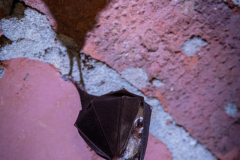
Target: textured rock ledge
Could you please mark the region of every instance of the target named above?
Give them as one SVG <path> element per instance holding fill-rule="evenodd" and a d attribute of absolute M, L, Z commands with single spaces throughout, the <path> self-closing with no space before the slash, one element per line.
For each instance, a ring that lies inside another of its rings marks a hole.
<path fill-rule="evenodd" d="M 113 1 L 100 13 L 97 19 L 96 28 L 91 32 L 87 34 L 85 45 L 83 51 L 91 55 L 95 58 L 105 61 L 109 66 L 121 73 L 132 68 L 135 69 L 141 68 L 147 74 L 146 87 L 142 88 L 134 83 L 134 77 L 129 76 L 124 78 L 148 95 L 159 98 L 165 110 L 169 111 L 178 125 L 184 126 L 195 138 L 206 146 L 216 155 L 222 159 L 230 158 L 239 156 L 239 140 L 236 135 L 239 131 L 239 111 L 234 118 L 225 112 L 226 106 L 230 103 L 239 110 L 239 60 L 239 28 L 234 26 L 239 26 L 239 15 L 235 13 L 222 2 L 211 1 L 207 2 L 197 1 L 162 1 L 161 3 L 156 1 L 132 1 L 130 2 L 120 1 L 116 3 Z M 68 55 L 78 55 L 77 49 L 73 46 L 61 46 L 63 41 L 58 38 L 54 41 L 51 39 L 50 43 L 41 42 L 35 38 L 33 42 L 31 38 L 24 39 L 29 44 L 36 45 L 36 48 L 27 50 L 19 42 L 23 43 L 25 41 L 14 41 L 15 48 L 21 47 L 13 51 L 20 54 L 14 56 L 24 56 L 38 59 L 50 62 L 54 61 L 55 65 L 63 73 L 68 73 L 70 61 L 62 61 L 64 56 L 67 60 Z M 194 40 L 194 36 L 200 38 L 208 44 L 195 48 L 195 53 L 190 57 L 184 54 L 182 48 L 184 43 L 190 40 Z M 173 158 L 181 158 L 180 154 L 170 147 L 169 139 L 161 135 L 160 131 L 152 130 L 168 147 L 173 153 Z M 79 81 L 78 67 L 76 64 L 73 74 Z M 165 84 L 158 87 L 152 83 L 157 81 Z M 14 47 L 5 46 L 5 51 L 12 50 Z M 104 86 L 105 81 L 99 81 L 99 87 Z M 183 156 L 190 158 L 191 151 L 188 155 L 182 152 Z M 4 56 L 15 57 L 11 54 L 5 54 L 3 49 Z M 176 124 L 170 118 L 168 124 Z M 82 44 L 80 44 L 78 49 L 82 49 Z M 74 37 L 77 42 L 82 41 Z M 85 56 L 80 57 L 85 61 Z M 58 54 L 62 58 L 56 58 Z M 53 7 L 54 3 L 48 5 Z M 65 67 L 61 66 L 65 62 Z M 184 139 L 181 135 L 179 139 Z M 55 11 L 50 9 L 51 13 Z M 94 92 L 99 89 L 93 89 Z M 191 143 L 195 147 L 195 143 Z"/>

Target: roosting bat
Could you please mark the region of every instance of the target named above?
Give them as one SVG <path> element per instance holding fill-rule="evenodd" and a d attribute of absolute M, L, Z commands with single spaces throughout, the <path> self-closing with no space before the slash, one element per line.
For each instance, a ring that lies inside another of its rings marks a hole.
<path fill-rule="evenodd" d="M 140 96 L 131 93 L 124 89 L 115 92 L 111 92 L 107 94 L 100 96 L 93 96 L 82 90 L 80 86 L 75 82 L 71 80 L 77 88 L 81 99 L 82 109 L 79 113 L 78 117 L 74 125 L 77 127 L 79 133 L 91 149 L 95 151 L 98 155 L 106 159 L 111 160 L 143 160 L 146 150 L 149 132 L 150 119 L 152 110 L 151 106 L 144 102 L 144 98 Z"/>

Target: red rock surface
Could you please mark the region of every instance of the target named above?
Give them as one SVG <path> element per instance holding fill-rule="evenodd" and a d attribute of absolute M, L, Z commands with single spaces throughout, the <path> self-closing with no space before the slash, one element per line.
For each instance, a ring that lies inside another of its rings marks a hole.
<path fill-rule="evenodd" d="M 81 107 L 79 95 L 75 87 L 70 83 L 63 81 L 59 72 L 51 65 L 37 61 L 24 58 L 20 58 L 2 62 L 6 73 L 0 79 L 0 136 L 0 160 L 43 160 L 41 159 L 52 160 L 71 160 L 75 159 L 84 160 L 93 160 L 102 159 L 89 149 L 78 133 L 76 128 L 73 125 L 77 117 L 79 111 Z M 145 160 L 158 160 L 160 156 L 165 160 L 172 160 L 171 154 L 162 142 L 150 135 Z"/>
<path fill-rule="evenodd" d="M 152 0 L 147 1 L 143 0 L 130 1 L 120 0 L 111 2 L 101 13 L 98 17 L 94 30 L 85 37 L 86 42 L 83 51 L 97 59 L 105 61 L 110 66 L 119 72 L 129 67 L 142 67 L 147 74 L 150 81 L 157 78 L 166 84 L 162 87 L 158 88 L 151 85 L 141 90 L 147 95 L 158 97 L 166 110 L 169 111 L 177 123 L 182 126 L 195 138 L 209 149 L 220 159 L 233 159 L 239 157 L 240 147 L 240 126 L 239 121 L 240 115 L 239 111 L 236 118 L 232 118 L 224 112 L 224 107 L 229 103 L 233 103 L 240 109 L 240 36 L 240 16 L 236 9 L 220 1 L 212 0 L 207 1 L 195 0 L 184 1 L 176 0 L 171 1 L 167 0 L 158 1 Z M 60 27 L 56 30 L 75 38 L 79 44 L 85 38 L 70 34 L 72 31 L 70 27 L 80 29 L 73 33 L 80 32 L 82 24 L 93 24 L 86 20 L 80 22 L 74 21 L 70 22 L 76 16 L 82 15 L 82 11 L 77 10 L 72 5 L 73 1 L 64 1 L 63 5 L 53 0 L 47 2 L 43 5 L 41 0 L 24 0 L 26 4 L 36 8 L 48 16 L 53 27 L 56 28 L 53 22 L 55 19 L 58 26 L 62 25 L 67 27 Z M 185 41 L 194 37 L 200 37 L 209 44 L 200 50 L 194 56 L 190 57 L 183 54 L 182 45 Z M 74 5 L 78 6 L 78 0 Z M 69 11 L 68 6 L 73 8 Z"/>
<path fill-rule="evenodd" d="M 130 66 L 135 67 L 142 67 L 148 75 L 150 81 L 153 79 L 160 79 L 165 85 L 159 88 L 151 85 L 141 90 L 147 95 L 159 98 L 164 107 L 173 117 L 177 123 L 185 128 L 190 134 L 214 153 L 219 159 L 235 159 L 239 158 L 240 148 L 240 123 L 235 123 L 240 117 L 239 111 L 236 118 L 232 118 L 224 112 L 224 108 L 229 102 L 235 104 L 240 111 L 240 33 L 239 27 L 240 23 L 240 15 L 236 14 L 223 3 L 198 1 L 190 1 L 174 3 L 167 1 L 152 1 L 148 3 L 144 1 L 139 1 L 135 3 L 124 2 L 126 3 L 118 3 L 115 8 L 113 7 L 104 13 L 99 25 L 101 26 L 95 30 L 87 41 L 83 50 L 87 53 L 98 59 L 105 61 L 108 65 L 120 72 Z M 182 49 L 182 44 L 188 39 L 194 37 L 200 36 L 209 44 L 198 52 L 200 56 L 197 54 L 191 57 L 184 55 Z M 119 25 L 114 25 L 114 21 L 119 21 Z M 107 20 L 107 15 L 111 15 Z"/>
<path fill-rule="evenodd" d="M 149 134 L 148 144 L 146 152 L 145 157 L 146 160 L 172 160 L 172 156 L 170 152 L 165 146 L 162 142 L 155 138 L 153 135 Z"/>

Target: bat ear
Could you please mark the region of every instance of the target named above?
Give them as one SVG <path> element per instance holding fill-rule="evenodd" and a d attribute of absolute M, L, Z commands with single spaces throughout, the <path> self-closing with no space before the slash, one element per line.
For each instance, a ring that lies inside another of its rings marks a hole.
<path fill-rule="evenodd" d="M 88 94 L 88 93 L 79 87 L 77 87 L 77 89 L 79 93 L 81 101 L 82 107 L 82 109 L 86 108 L 90 103 L 92 99 L 93 100 L 96 96 Z"/>

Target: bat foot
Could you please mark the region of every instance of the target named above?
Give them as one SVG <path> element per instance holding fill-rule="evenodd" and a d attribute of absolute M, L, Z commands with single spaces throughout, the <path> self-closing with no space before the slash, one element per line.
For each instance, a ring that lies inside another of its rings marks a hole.
<path fill-rule="evenodd" d="M 65 81 L 70 81 L 74 83 L 75 83 L 73 79 L 73 76 L 67 75 L 62 75 L 62 77 L 61 78 Z"/>
<path fill-rule="evenodd" d="M 80 85 L 76 82 L 74 81 L 72 76 L 68 75 L 62 75 L 62 77 L 61 78 L 65 81 L 72 82 L 76 87 L 77 88 L 78 88 L 86 92 L 88 91 L 84 88 L 84 87 Z"/>
<path fill-rule="evenodd" d="M 87 93 L 87 89 L 86 91 L 85 87 L 83 87 L 80 85 L 78 85 L 78 89 L 79 88 Z"/>

